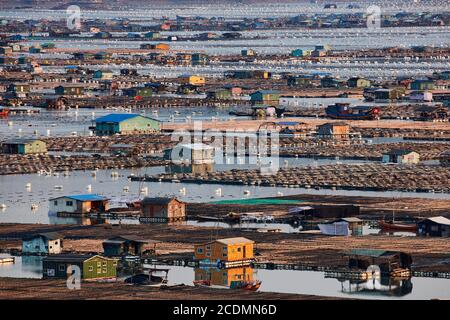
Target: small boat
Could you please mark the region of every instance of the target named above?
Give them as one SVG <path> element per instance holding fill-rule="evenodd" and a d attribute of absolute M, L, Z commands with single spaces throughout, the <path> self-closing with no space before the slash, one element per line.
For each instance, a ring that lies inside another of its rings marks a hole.
<path fill-rule="evenodd" d="M 194 280 L 193 282 L 194 286 L 198 287 L 207 286 L 211 286 L 211 281 L 209 280 Z"/>
<path fill-rule="evenodd" d="M 148 269 L 147 272 L 137 274 L 132 276 L 125 279 L 125 283 L 136 285 L 155 286 L 166 285 L 168 282 L 167 276 L 168 276 L 169 269 Z M 166 274 L 163 276 L 154 275 L 154 273 L 158 273 L 159 272 L 163 272 Z"/>
<path fill-rule="evenodd" d="M 413 224 L 402 224 L 391 222 L 386 222 L 383 220 L 382 219 L 379 223 L 379 227 L 383 230 L 402 231 L 409 231 L 413 232 L 417 231 L 417 225 Z"/>
<path fill-rule="evenodd" d="M 243 287 L 242 288 L 242 289 L 252 291 L 257 291 L 260 287 L 262 283 L 260 280 L 254 280 L 256 281 L 246 282 L 245 282 Z"/>

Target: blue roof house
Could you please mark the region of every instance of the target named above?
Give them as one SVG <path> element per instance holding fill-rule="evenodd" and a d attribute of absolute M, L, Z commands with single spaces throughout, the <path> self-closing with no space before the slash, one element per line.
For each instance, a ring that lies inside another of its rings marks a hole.
<path fill-rule="evenodd" d="M 81 195 L 70 195 L 53 198 L 49 200 L 49 211 L 53 213 L 85 214 L 94 213 L 103 213 L 109 210 L 109 198 L 102 196 L 94 194 L 83 194 Z"/>
<path fill-rule="evenodd" d="M 95 129 L 96 135 L 101 136 L 119 134 L 139 134 L 159 132 L 161 122 L 155 119 L 137 114 L 110 114 L 96 119 Z"/>

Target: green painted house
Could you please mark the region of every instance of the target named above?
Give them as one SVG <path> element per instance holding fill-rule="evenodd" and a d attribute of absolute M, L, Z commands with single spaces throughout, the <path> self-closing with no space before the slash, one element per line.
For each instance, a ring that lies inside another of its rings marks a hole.
<path fill-rule="evenodd" d="M 97 135 L 101 136 L 119 134 L 133 134 L 150 133 L 159 132 L 161 127 L 161 122 L 158 120 L 140 115 L 136 114 L 110 114 L 99 118 L 95 120 L 96 124 L 95 129 Z"/>
<path fill-rule="evenodd" d="M 82 280 L 91 280 L 100 279 L 117 278 L 117 270 L 118 260 L 97 255 L 84 255 L 62 254 L 57 255 L 48 256 L 43 259 L 43 278 L 51 278 L 66 279 L 69 273 L 73 272 L 73 266 L 79 267 L 81 272 L 80 276 Z"/>
<path fill-rule="evenodd" d="M 278 91 L 270 90 L 260 90 L 255 92 L 250 95 L 250 99 L 253 104 L 264 104 L 277 105 L 279 104 L 280 94 Z"/>
<path fill-rule="evenodd" d="M 15 139 L 6 141 L 2 145 L 2 152 L 6 154 L 43 154 L 47 153 L 47 149 L 46 144 L 44 141 L 37 139 Z"/>

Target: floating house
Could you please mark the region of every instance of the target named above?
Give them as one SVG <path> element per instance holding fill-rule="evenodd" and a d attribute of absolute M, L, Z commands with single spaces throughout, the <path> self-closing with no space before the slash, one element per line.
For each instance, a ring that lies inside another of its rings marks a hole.
<path fill-rule="evenodd" d="M 317 132 L 317 136 L 320 138 L 327 139 L 334 139 L 339 140 L 344 139 L 348 139 L 350 132 L 350 127 L 347 123 L 343 122 L 333 122 L 331 123 L 326 123 L 318 126 Z"/>
<path fill-rule="evenodd" d="M 123 89 L 123 91 L 122 89 L 123 95 L 130 97 L 137 98 L 147 97 L 151 97 L 153 93 L 153 91 L 151 88 L 145 87 L 134 87 L 132 88 Z"/>
<path fill-rule="evenodd" d="M 45 257 L 43 260 L 43 277 L 46 279 L 56 278 L 57 279 L 66 279 L 73 271 L 72 266 L 79 266 L 81 273 L 80 275 L 82 280 L 114 279 L 117 275 L 117 268 L 118 260 L 116 259 L 103 257 L 98 255 L 76 255 L 68 254 L 66 255 L 57 255 Z"/>
<path fill-rule="evenodd" d="M 169 160 L 173 163 L 178 164 L 210 164 L 214 163 L 215 151 L 213 147 L 206 144 L 200 143 L 193 143 L 189 144 L 180 144 L 172 148 L 164 150 L 164 159 Z"/>
<path fill-rule="evenodd" d="M 184 75 L 186 76 L 181 76 L 179 79 L 181 84 L 187 84 L 195 86 L 200 86 L 205 85 L 205 77 L 196 75 Z"/>
<path fill-rule="evenodd" d="M 31 154 L 43 154 L 47 153 L 47 148 L 46 143 L 41 140 L 37 139 L 28 139 L 25 138 L 21 139 L 15 139 L 6 141 L 2 143 L 2 152 L 6 154 L 20 154 L 24 155 Z"/>
<path fill-rule="evenodd" d="M 137 114 L 111 114 L 95 119 L 95 129 L 96 135 L 101 136 L 120 134 L 124 135 L 131 134 L 152 133 L 160 131 L 160 121 L 152 118 L 147 117 Z"/>
<path fill-rule="evenodd" d="M 420 155 L 416 152 L 410 150 L 400 149 L 393 149 L 388 152 L 383 154 L 382 158 L 382 162 L 385 163 L 410 164 L 416 164 L 420 162 Z"/>
<path fill-rule="evenodd" d="M 105 256 L 109 257 L 130 256 L 141 256 L 144 251 L 144 246 L 148 244 L 154 244 L 153 252 L 156 252 L 156 247 L 157 241 L 151 240 L 144 240 L 134 236 L 118 236 L 106 240 L 102 243 Z"/>
<path fill-rule="evenodd" d="M 186 216 L 186 203 L 179 200 L 175 198 L 171 198 L 159 197 L 151 198 L 147 197 L 142 200 L 141 205 L 142 215 L 143 221 L 154 222 L 166 222 L 181 221 L 185 220 Z"/>
<path fill-rule="evenodd" d="M 76 96 L 80 96 L 84 95 L 84 85 L 80 84 L 76 85 L 77 84 L 70 84 L 66 85 L 62 85 L 55 87 L 55 94 L 59 95 Z"/>
<path fill-rule="evenodd" d="M 255 92 L 250 95 L 250 101 L 254 104 L 279 105 L 280 94 L 278 91 L 272 90 L 260 90 Z"/>
<path fill-rule="evenodd" d="M 419 222 L 418 223 L 418 231 L 419 235 L 425 236 L 440 237 L 450 237 L 450 219 L 442 216 L 436 216 L 438 217 L 433 217 L 425 219 Z"/>
<path fill-rule="evenodd" d="M 374 265 L 380 268 L 381 275 L 386 275 L 390 276 L 404 273 L 410 271 L 412 260 L 411 256 L 403 252 L 392 251 L 373 249 L 355 249 L 346 254 L 348 258 L 348 267 L 351 269 L 366 271 L 369 267 Z"/>
<path fill-rule="evenodd" d="M 196 260 L 205 261 L 205 263 L 211 263 L 216 265 L 219 267 L 226 267 L 224 268 L 249 265 L 249 264 L 254 261 L 254 241 L 248 239 L 243 237 L 238 237 L 234 238 L 221 239 L 201 244 L 197 244 L 194 246 L 195 252 L 194 256 Z"/>
<path fill-rule="evenodd" d="M 44 255 L 53 254 L 59 254 L 62 252 L 63 244 L 63 236 L 55 232 L 51 232 L 47 233 L 42 233 L 34 235 L 28 236 L 22 239 L 22 254 L 40 254 Z"/>
<path fill-rule="evenodd" d="M 93 78 L 96 79 L 108 80 L 112 80 L 114 75 L 112 71 L 108 70 L 98 70 L 94 72 Z"/>
<path fill-rule="evenodd" d="M 417 91 L 431 90 L 435 89 L 435 86 L 433 80 L 421 79 L 419 79 L 414 81 L 410 83 L 411 90 L 419 90 Z"/>
<path fill-rule="evenodd" d="M 352 77 L 347 80 L 347 86 L 350 88 L 363 88 L 370 87 L 371 85 L 371 81 L 367 79 L 358 77 Z"/>
<path fill-rule="evenodd" d="M 86 214 L 96 212 L 104 212 L 109 210 L 109 199 L 105 197 L 93 194 L 87 194 L 83 195 L 75 195 L 65 196 L 49 199 L 49 212 L 63 213 Z"/>
<path fill-rule="evenodd" d="M 211 99 L 220 100 L 225 100 L 230 99 L 232 98 L 232 94 L 231 90 L 225 89 L 215 89 L 217 90 L 212 90 L 207 92 L 207 98 Z"/>

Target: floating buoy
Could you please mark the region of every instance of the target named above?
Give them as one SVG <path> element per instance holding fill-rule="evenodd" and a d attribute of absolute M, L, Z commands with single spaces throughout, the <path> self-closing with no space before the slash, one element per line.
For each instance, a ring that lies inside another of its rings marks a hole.
<path fill-rule="evenodd" d="M 249 190 L 245 190 L 244 193 L 244 195 L 250 195 L 250 191 Z"/>
<path fill-rule="evenodd" d="M 124 186 L 123 189 L 124 192 L 129 192 L 129 186 Z"/>
<path fill-rule="evenodd" d="M 92 186 L 93 185 L 89 184 L 86 189 L 90 192 L 91 190 L 92 192 Z"/>
<path fill-rule="evenodd" d="M 140 189 L 140 192 L 143 194 L 147 195 L 148 193 L 148 187 L 144 187 Z"/>
<path fill-rule="evenodd" d="M 5 209 L 8 207 L 4 204 L 0 204 L 0 209 Z"/>
<path fill-rule="evenodd" d="M 55 185 L 54 188 L 56 190 L 62 190 L 63 188 L 63 186 L 61 185 Z"/>
<path fill-rule="evenodd" d="M 32 210 L 37 210 L 38 209 L 38 205 L 36 204 L 32 204 L 31 207 Z"/>

